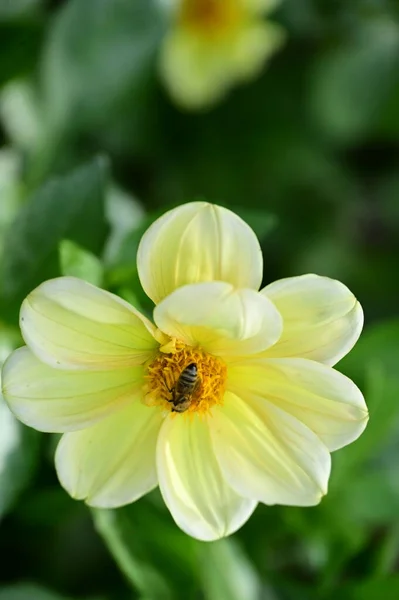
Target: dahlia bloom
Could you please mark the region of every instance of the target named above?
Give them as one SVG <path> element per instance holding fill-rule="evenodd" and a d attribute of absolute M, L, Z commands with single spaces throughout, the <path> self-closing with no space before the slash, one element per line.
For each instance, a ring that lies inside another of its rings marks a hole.
<path fill-rule="evenodd" d="M 261 249 L 254 233 L 239 217 L 227 209 L 196 201 L 167 212 L 146 231 L 139 246 L 137 262 L 142 287 L 155 304 L 152 322 L 124 300 L 76 278 L 63 277 L 45 282 L 28 295 L 21 308 L 20 325 L 26 346 L 13 352 L 3 367 L 3 394 L 14 414 L 23 422 L 41 431 L 64 433 L 56 450 L 56 467 L 61 484 L 74 497 L 96 507 L 118 507 L 134 501 L 158 486 L 174 520 L 185 532 L 201 540 L 213 540 L 235 532 L 249 517 L 258 503 L 309 506 L 317 504 L 326 492 L 330 471 L 330 452 L 354 441 L 364 429 L 369 415 L 362 394 L 352 381 L 331 367 L 351 349 L 362 330 L 363 316 L 359 303 L 345 285 L 329 278 L 307 275 L 280 280 L 259 291 L 263 269 Z M 181 376 L 189 364 L 196 383 L 183 399 L 176 393 Z"/>
<path fill-rule="evenodd" d="M 265 62 L 280 46 L 284 38 L 282 29 L 276 24 L 263 20 L 263 16 L 275 8 L 280 0 L 172 0 L 171 24 L 162 46 L 160 56 L 160 68 L 162 77 L 171 95 L 180 105 L 193 109 L 211 104 L 223 96 L 234 83 L 251 79 L 259 73 Z"/>

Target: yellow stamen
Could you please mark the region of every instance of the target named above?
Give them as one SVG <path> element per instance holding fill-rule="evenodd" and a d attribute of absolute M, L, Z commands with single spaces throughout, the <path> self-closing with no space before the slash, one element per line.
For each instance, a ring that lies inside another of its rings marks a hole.
<path fill-rule="evenodd" d="M 239 0 L 183 0 L 180 15 L 180 24 L 200 34 L 213 37 L 223 35 L 236 28 L 242 19 L 242 9 Z"/>
<path fill-rule="evenodd" d="M 197 366 L 198 383 L 194 390 L 187 397 L 187 408 L 183 413 L 175 412 L 175 414 L 190 414 L 195 413 L 206 414 L 216 404 L 222 404 L 224 395 L 227 369 L 222 360 L 205 352 L 199 348 L 192 348 L 179 342 L 170 345 L 176 349 L 171 353 L 160 352 L 156 358 L 148 365 L 147 370 L 144 403 L 150 406 L 157 406 L 171 412 L 175 407 L 173 403 L 174 393 L 179 378 L 186 367 L 193 363 Z"/>

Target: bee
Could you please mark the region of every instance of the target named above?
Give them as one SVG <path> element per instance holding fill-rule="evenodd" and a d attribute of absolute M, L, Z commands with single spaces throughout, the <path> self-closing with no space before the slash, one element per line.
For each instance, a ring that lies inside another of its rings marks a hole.
<path fill-rule="evenodd" d="M 172 395 L 171 400 L 167 400 L 173 404 L 172 412 L 184 413 L 189 408 L 192 402 L 192 396 L 198 387 L 200 380 L 198 373 L 197 366 L 195 363 L 191 363 L 184 368 L 174 386 L 170 389 L 166 386 L 168 390 Z"/>

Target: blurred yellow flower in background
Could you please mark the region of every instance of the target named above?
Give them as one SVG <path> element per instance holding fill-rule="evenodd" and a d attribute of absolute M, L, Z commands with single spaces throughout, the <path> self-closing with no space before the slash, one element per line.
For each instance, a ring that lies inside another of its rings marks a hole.
<path fill-rule="evenodd" d="M 137 257 L 140 280 L 145 291 L 155 304 L 154 324 L 125 301 L 82 280 L 66 277 L 47 281 L 34 290 L 22 304 L 20 323 L 26 345 L 9 356 L 3 368 L 3 394 L 13 412 L 22 422 L 43 431 L 64 433 L 56 452 L 56 467 L 61 483 L 72 496 L 96 507 L 116 507 L 132 502 L 157 486 L 177 524 L 187 533 L 201 540 L 213 540 L 235 532 L 250 516 L 258 503 L 315 506 L 326 492 L 330 471 L 330 452 L 354 441 L 365 428 L 369 415 L 362 394 L 352 381 L 331 367 L 353 347 L 363 327 L 363 310 L 351 292 L 340 282 L 311 274 L 278 281 L 259 291 L 263 270 L 261 249 L 254 233 L 238 216 L 226 209 L 200 201 L 176 208 L 155 221 L 142 238 Z"/>
<path fill-rule="evenodd" d="M 200 108 L 215 102 L 220 98 L 237 82 L 248 80 L 256 76 L 262 68 L 265 62 L 280 46 L 284 38 L 283 30 L 277 25 L 264 20 L 263 16 L 276 7 L 280 0 L 173 0 L 172 5 L 170 29 L 166 36 L 161 50 L 160 65 L 162 77 L 170 93 L 177 103 L 184 107 L 193 109 Z"/>

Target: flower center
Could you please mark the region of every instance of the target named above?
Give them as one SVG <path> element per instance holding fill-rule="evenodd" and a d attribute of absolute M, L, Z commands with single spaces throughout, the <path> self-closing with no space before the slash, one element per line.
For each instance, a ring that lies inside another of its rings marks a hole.
<path fill-rule="evenodd" d="M 234 29 L 241 20 L 242 16 L 242 11 L 239 0 L 182 0 L 182 4 L 180 12 L 180 23 L 184 26 L 201 34 L 208 35 L 213 37 L 221 35 Z"/>
<path fill-rule="evenodd" d="M 177 413 L 207 413 L 216 404 L 222 404 L 224 395 L 227 369 L 225 364 L 218 358 L 211 355 L 198 348 L 193 348 L 177 342 L 174 352 L 166 353 L 160 352 L 156 358 L 149 364 L 146 377 L 147 381 L 144 402 L 149 406 L 158 406 L 166 410 Z"/>

